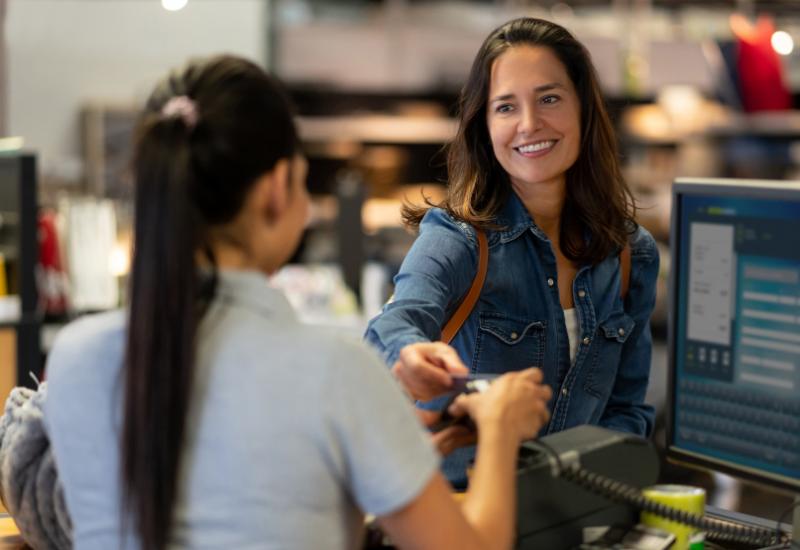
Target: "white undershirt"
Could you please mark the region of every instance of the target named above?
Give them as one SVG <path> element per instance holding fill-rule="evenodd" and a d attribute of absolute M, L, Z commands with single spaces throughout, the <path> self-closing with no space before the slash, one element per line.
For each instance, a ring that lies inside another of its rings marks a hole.
<path fill-rule="evenodd" d="M 578 341 L 578 322 L 575 308 L 571 308 L 563 310 L 565 320 L 566 330 L 568 336 L 569 346 L 570 361 L 573 362 L 577 351 Z"/>

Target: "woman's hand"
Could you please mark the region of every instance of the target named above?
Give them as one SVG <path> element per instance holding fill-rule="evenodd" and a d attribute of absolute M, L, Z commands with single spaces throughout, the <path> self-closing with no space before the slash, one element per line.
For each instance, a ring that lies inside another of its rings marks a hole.
<path fill-rule="evenodd" d="M 450 405 L 449 412 L 454 416 L 469 415 L 477 425 L 479 433 L 499 429 L 506 435 L 510 436 L 517 443 L 535 436 L 550 417 L 547 402 L 552 398 L 552 391 L 550 387 L 542 384 L 543 376 L 539 368 L 532 368 L 521 371 L 508 373 L 495 380 L 486 392 L 461 395 Z"/>
<path fill-rule="evenodd" d="M 430 440 L 440 454 L 444 457 L 459 448 L 475 444 L 477 440 L 477 434 L 471 429 L 466 426 L 458 424 L 454 424 L 430 435 Z M 439 411 L 432 411 L 416 408 L 415 411 L 422 424 L 426 427 L 433 425 L 441 419 L 442 413 Z"/>
<path fill-rule="evenodd" d="M 452 374 L 467 375 L 468 371 L 454 349 L 450 346 L 442 342 L 422 342 L 408 345 L 401 349 L 398 360 L 392 368 L 393 375 L 398 379 L 405 389 L 414 399 L 425 401 L 446 393 L 452 386 Z"/>

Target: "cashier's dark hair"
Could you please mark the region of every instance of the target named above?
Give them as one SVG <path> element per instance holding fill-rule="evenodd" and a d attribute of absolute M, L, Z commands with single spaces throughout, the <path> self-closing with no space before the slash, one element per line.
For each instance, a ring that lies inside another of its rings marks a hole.
<path fill-rule="evenodd" d="M 197 326 L 216 289 L 215 260 L 206 239 L 208 227 L 231 221 L 242 207 L 247 193 L 258 178 L 272 169 L 280 159 L 291 158 L 299 147 L 290 101 L 279 83 L 255 64 L 240 58 L 224 56 L 193 62 L 165 78 L 152 92 L 137 128 L 133 165 L 135 188 L 135 232 L 129 302 L 129 321 L 125 357 L 124 423 L 121 438 L 122 515 L 126 529 L 135 528 L 143 548 L 159 550 L 168 546 L 192 392 Z M 211 269 L 201 269 L 200 262 Z"/>
<path fill-rule="evenodd" d="M 566 173 L 567 194 L 561 218 L 560 247 L 568 258 L 581 263 L 599 263 L 611 253 L 623 249 L 630 235 L 636 228 L 634 199 L 622 176 L 617 141 L 604 101 L 597 74 L 588 51 L 568 30 L 554 23 L 537 18 L 523 17 L 505 23 L 490 33 L 478 51 L 459 99 L 459 127 L 447 150 L 448 184 L 447 196 L 440 206 L 455 218 L 480 227 L 493 228 L 496 217 L 512 192 L 509 178 L 494 156 L 486 118 L 492 66 L 499 57 L 511 48 L 521 46 L 541 46 L 549 48 L 563 64 L 575 88 L 580 105 L 581 139 L 578 158 Z M 427 209 L 406 205 L 403 214 L 406 224 L 417 227 Z M 590 241 L 585 239 L 587 232 L 591 235 Z"/>

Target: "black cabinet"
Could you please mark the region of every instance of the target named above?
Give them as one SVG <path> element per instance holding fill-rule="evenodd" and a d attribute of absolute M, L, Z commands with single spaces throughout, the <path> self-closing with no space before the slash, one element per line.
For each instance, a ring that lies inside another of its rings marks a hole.
<path fill-rule="evenodd" d="M 16 373 L 14 384 L 33 386 L 33 380 L 28 373 L 32 372 L 37 376 L 41 376 L 42 360 L 40 345 L 41 318 L 38 308 L 38 297 L 36 283 L 36 267 L 38 260 L 37 215 L 37 191 L 36 158 L 33 153 L 0 153 L 0 251 L 4 259 L 9 294 L 18 297 L 18 311 L 0 321 L 0 326 L 5 330 L 15 331 L 15 349 L 13 354 L 5 353 L 4 357 L 14 357 L 14 365 L 0 365 L 2 369 L 14 368 Z"/>

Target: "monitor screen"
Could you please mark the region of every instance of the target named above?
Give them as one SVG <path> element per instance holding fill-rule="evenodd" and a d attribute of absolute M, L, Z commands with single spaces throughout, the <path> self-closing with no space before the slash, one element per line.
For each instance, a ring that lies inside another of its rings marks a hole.
<path fill-rule="evenodd" d="M 673 206 L 671 230 L 670 367 L 669 388 L 668 455 L 674 459 L 722 471 L 795 492 L 800 491 L 800 182 L 706 179 L 677 179 L 673 187 Z"/>

